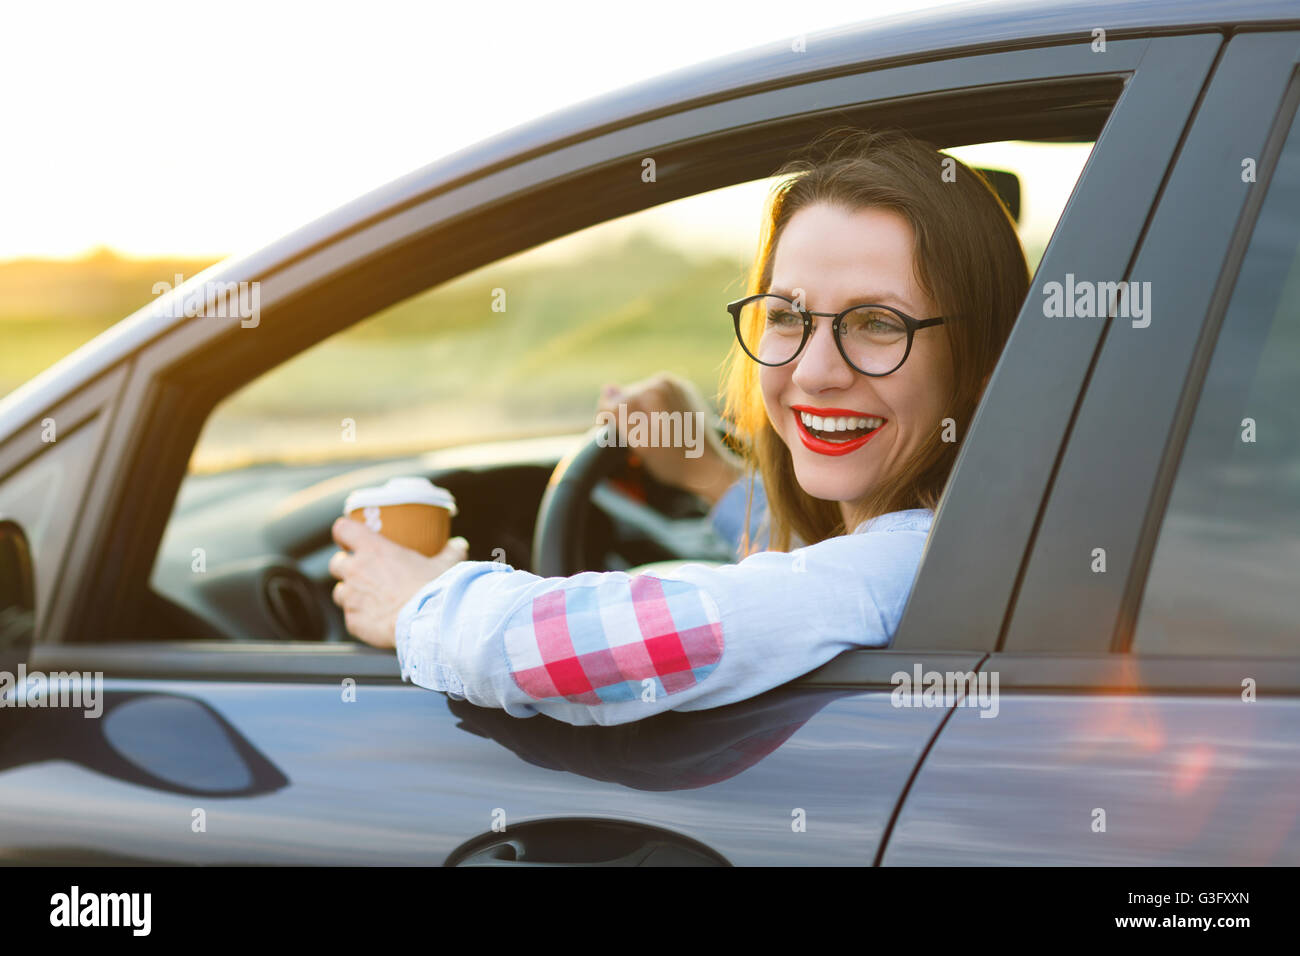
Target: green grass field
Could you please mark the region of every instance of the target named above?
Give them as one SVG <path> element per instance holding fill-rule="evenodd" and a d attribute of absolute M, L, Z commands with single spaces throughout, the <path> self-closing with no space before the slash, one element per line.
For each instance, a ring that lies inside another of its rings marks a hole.
<path fill-rule="evenodd" d="M 153 299 L 152 289 L 155 282 L 173 283 L 176 273 L 189 277 L 212 264 L 210 260 L 140 260 L 120 258 L 105 250 L 79 260 L 18 260 L 0 263 L 0 387 L 0 395 L 8 392 Z"/>

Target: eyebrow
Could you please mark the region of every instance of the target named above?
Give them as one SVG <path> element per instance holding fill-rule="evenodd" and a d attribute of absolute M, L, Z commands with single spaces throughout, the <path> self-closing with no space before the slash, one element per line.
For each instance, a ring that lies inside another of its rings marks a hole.
<path fill-rule="evenodd" d="M 914 307 L 895 294 L 891 293 L 864 293 L 847 298 L 844 304 L 844 309 L 855 305 L 870 304 L 892 304 L 905 312 L 910 312 Z M 793 294 L 787 289 L 783 287 L 773 287 L 768 290 L 769 293 L 783 295 L 788 298 L 794 299 Z"/>

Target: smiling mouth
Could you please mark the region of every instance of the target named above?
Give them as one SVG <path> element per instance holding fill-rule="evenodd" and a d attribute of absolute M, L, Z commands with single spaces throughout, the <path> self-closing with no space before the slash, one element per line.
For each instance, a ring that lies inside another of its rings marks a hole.
<path fill-rule="evenodd" d="M 857 449 L 867 443 L 888 421 L 879 417 L 853 414 L 841 415 L 817 415 L 796 407 L 791 407 L 802 442 L 810 451 L 828 455 L 842 455 Z"/>
<path fill-rule="evenodd" d="M 796 414 L 804 428 L 815 437 L 827 441 L 838 443 L 846 442 L 866 435 L 882 426 L 886 420 L 872 416 L 817 416 L 805 411 L 795 409 Z"/>

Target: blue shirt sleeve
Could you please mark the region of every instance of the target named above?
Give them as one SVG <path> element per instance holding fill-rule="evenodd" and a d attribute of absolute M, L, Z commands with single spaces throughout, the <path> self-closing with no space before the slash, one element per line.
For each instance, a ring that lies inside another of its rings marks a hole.
<path fill-rule="evenodd" d="M 811 671 L 849 648 L 887 646 L 901 617 L 933 515 L 921 510 L 885 515 L 863 524 L 857 531 L 788 552 L 760 551 L 733 565 L 687 564 L 668 574 L 587 571 L 570 577 L 543 577 L 497 562 L 463 561 L 420 589 L 401 610 L 396 627 L 396 648 L 403 680 L 520 717 L 542 713 L 574 725 L 627 723 L 673 709 L 686 711 L 711 708 L 753 697 Z"/>
<path fill-rule="evenodd" d="M 748 479 L 744 475 L 731 485 L 710 511 L 709 519 L 717 534 L 732 547 L 733 553 L 738 559 L 744 556 L 740 552 L 741 539 L 744 526 L 746 500 L 748 492 Z M 767 550 L 769 537 L 766 497 L 760 474 L 755 473 L 753 477 L 754 492 L 750 521 L 751 541 L 756 542 L 760 550 Z"/>

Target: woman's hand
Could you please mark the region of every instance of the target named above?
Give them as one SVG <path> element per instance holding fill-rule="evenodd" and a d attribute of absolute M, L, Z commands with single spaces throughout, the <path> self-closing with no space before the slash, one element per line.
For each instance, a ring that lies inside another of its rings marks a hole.
<path fill-rule="evenodd" d="M 397 617 L 401 609 L 420 588 L 465 559 L 469 546 L 463 537 L 452 538 L 439 554 L 429 557 L 391 541 L 358 521 L 342 517 L 333 522 L 332 538 L 343 549 L 331 557 L 328 567 L 332 575 L 340 580 L 333 590 L 333 599 L 344 611 L 347 631 L 370 645 L 385 648 L 394 648 Z"/>
<path fill-rule="evenodd" d="M 647 423 L 654 420 L 650 416 L 656 412 L 681 413 L 685 427 L 685 416 L 701 413 L 699 420 L 703 426 L 703 443 L 700 456 L 694 458 L 686 457 L 687 447 L 652 447 L 635 444 L 625 435 L 624 440 L 629 448 L 633 448 L 653 477 L 660 482 L 687 490 L 715 503 L 732 483 L 742 475 L 743 468 L 737 456 L 724 446 L 709 423 L 710 417 L 708 406 L 689 382 L 669 373 L 660 374 L 622 390 L 607 384 L 597 402 L 597 412 L 609 412 L 618 420 L 618 405 L 625 404 L 629 418 L 635 412 L 645 414 Z"/>

